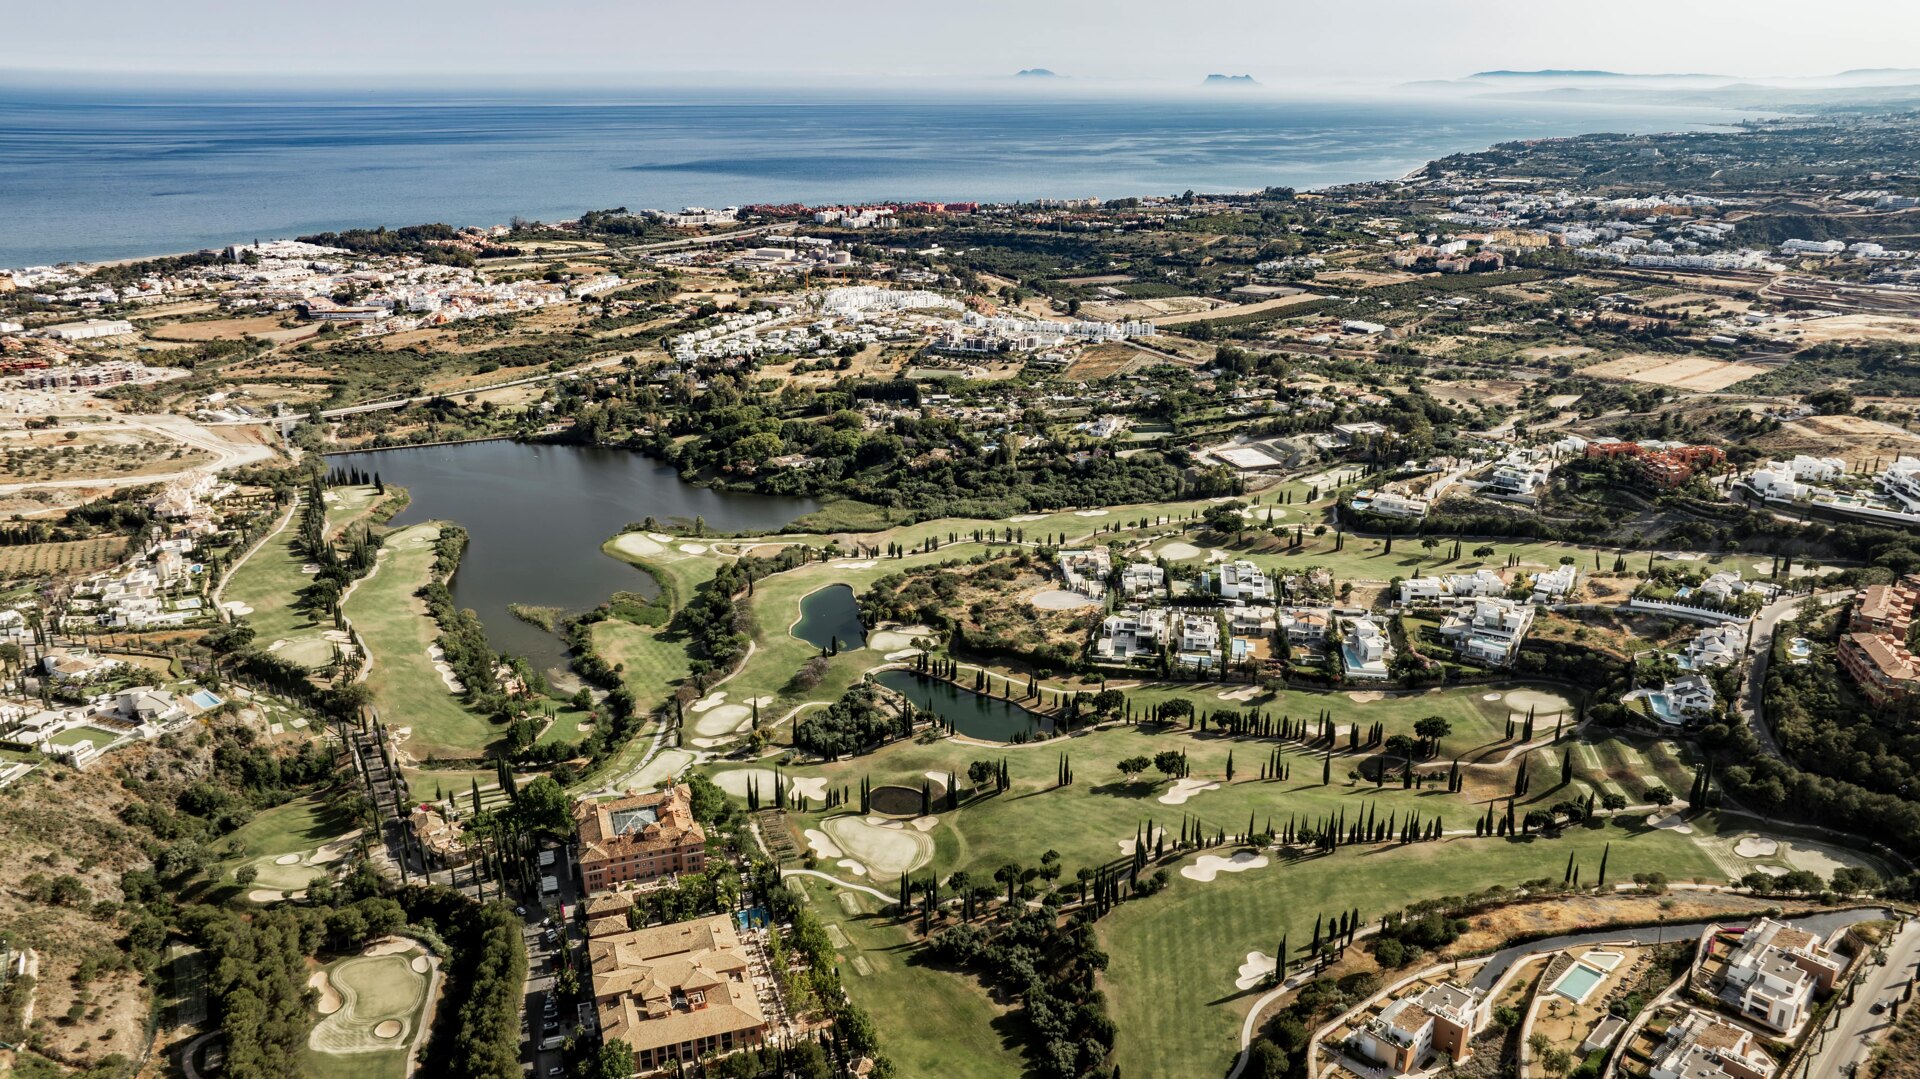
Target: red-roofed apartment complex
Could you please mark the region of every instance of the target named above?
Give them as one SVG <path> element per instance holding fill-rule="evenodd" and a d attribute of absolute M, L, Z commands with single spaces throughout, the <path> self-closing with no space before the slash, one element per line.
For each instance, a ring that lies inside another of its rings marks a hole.
<path fill-rule="evenodd" d="M 1896 584 L 1868 586 L 1854 596 L 1848 631 L 1842 635 L 1837 648 L 1838 660 L 1857 685 L 1863 695 L 1878 706 L 1905 699 L 1920 692 L 1920 663 L 1906 645 L 1910 628 L 1920 604 L 1920 577 L 1910 575 Z"/>
<path fill-rule="evenodd" d="M 1716 468 L 1725 461 L 1724 452 L 1713 446 L 1677 446 L 1655 450 L 1630 442 L 1597 442 L 1586 445 L 1585 457 L 1595 459 L 1629 456 L 1637 458 L 1642 477 L 1650 484 L 1665 489 L 1681 486 L 1698 473 Z"/>

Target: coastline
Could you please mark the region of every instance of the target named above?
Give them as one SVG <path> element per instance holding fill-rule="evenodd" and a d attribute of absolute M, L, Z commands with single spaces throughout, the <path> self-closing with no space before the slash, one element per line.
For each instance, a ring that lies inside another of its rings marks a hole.
<path fill-rule="evenodd" d="M 471 139 L 458 150 L 409 140 L 411 115 L 403 104 L 367 133 L 344 129 L 296 158 L 279 152 L 265 135 L 232 121 L 229 104 L 177 95 L 156 98 L 133 124 L 96 102 L 76 102 L 70 148 L 62 127 L 45 151 L 87 158 L 89 137 L 113 136 L 153 167 L 74 184 L 0 150 L 0 169 L 11 169 L 26 221 L 45 220 L 42 234 L 17 231 L 0 244 L 0 265 L 117 266 L 264 239 L 384 225 L 389 228 L 440 221 L 485 226 L 519 216 L 567 221 L 596 206 L 779 203 L 880 205 L 918 199 L 1009 205 L 1049 198 L 1124 197 L 1181 192 L 1244 193 L 1278 185 L 1309 192 L 1415 172 L 1437 158 L 1511 140 L 1571 137 L 1605 131 L 1666 132 L 1722 126 L 1763 114 L 1734 105 L 1671 105 L 1466 99 L 1450 100 L 1216 96 L 1209 94 L 1081 99 L 956 93 L 908 99 L 763 90 L 733 95 L 739 123 L 717 133 L 694 121 L 709 98 L 695 91 L 644 108 L 619 99 L 556 106 L 522 98 L 465 119 Z M 647 143 L 585 142 L 587 118 L 626 117 L 694 141 L 670 160 L 657 160 Z M 558 152 L 579 145 L 579 159 L 564 176 L 535 178 L 523 168 L 480 156 L 489 144 L 526 139 Z M 259 168 L 212 173 L 170 149 L 188 128 L 211 146 L 264 156 Z M 789 119 L 799 106 L 874 146 L 856 171 L 829 142 L 794 132 Z M 277 193 L 256 222 L 233 223 L 222 192 L 265 182 Z M 401 154 L 386 181 L 374 186 L 355 172 L 373 139 Z M 451 169 L 469 177 L 473 191 L 450 196 L 426 181 Z M 45 119 L 31 102 L 0 100 L 0 121 Z M 1104 140 L 1122 132 L 1137 136 L 1140 147 L 1116 161 Z M 268 102 L 249 116 L 269 128 L 294 122 Z M 92 248 L 51 221 L 88 220 Z M 338 97 L 314 103 L 323 111 L 357 104 Z M 802 161 L 829 160 L 832 170 L 793 167 Z M 270 178 L 287 167 L 297 170 L 294 183 Z M 1079 140 L 1058 134 L 1086 129 Z"/>

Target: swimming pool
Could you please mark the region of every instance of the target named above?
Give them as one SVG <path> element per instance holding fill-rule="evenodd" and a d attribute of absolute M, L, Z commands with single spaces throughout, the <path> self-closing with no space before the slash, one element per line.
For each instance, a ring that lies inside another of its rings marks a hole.
<path fill-rule="evenodd" d="M 203 689 L 197 691 L 190 695 L 189 700 L 197 707 L 204 710 L 215 708 L 223 703 L 222 699 L 209 691 Z"/>
<path fill-rule="evenodd" d="M 1581 1004 L 1605 976 L 1603 971 L 1583 963 L 1577 963 L 1566 972 L 1554 985 L 1552 990 L 1576 1004 Z"/>

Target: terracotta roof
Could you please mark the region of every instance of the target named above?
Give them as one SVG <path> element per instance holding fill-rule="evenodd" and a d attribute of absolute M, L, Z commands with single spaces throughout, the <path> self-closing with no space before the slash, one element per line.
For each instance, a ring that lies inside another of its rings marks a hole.
<path fill-rule="evenodd" d="M 681 784 L 664 791 L 603 802 L 581 802 L 574 808 L 579 842 L 579 860 L 582 864 L 623 858 L 650 851 L 673 849 L 683 846 L 704 846 L 705 831 L 692 815 L 689 786 Z"/>
<path fill-rule="evenodd" d="M 594 993 L 604 1037 L 625 1039 L 636 1051 L 666 1047 L 732 1032 L 745 1036 L 764 1031 L 766 1024 L 751 978 L 750 964 L 730 917 L 720 916 L 594 938 L 588 943 Z"/>

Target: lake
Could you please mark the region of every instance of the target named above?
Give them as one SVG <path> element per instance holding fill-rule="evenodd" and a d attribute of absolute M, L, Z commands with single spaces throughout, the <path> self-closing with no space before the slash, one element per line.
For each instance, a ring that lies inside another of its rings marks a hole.
<path fill-rule="evenodd" d="M 1399 176 L 1439 156 L 1509 140 L 1605 131 L 1660 131 L 1729 124 L 1740 115 L 1719 109 L 1479 100 L 1335 100 L 1209 92 L 1144 96 L 1051 89 L 822 88 L 650 89 L 628 93 L 499 92 L 88 91 L 0 85 L 0 267 L 146 256 L 352 227 L 443 222 L 458 226 L 504 224 L 515 216 L 561 221 L 594 209 L 935 199 L 993 201 L 1255 190 L 1278 185 L 1306 188 Z"/>
<path fill-rule="evenodd" d="M 569 612 L 588 610 L 622 589 L 655 596 L 658 587 L 648 574 L 599 550 L 602 543 L 648 515 L 663 523 L 700 517 L 718 531 L 773 532 L 818 507 L 816 500 L 721 491 L 685 483 L 673 469 L 631 450 L 493 441 L 434 447 L 394 449 L 329 456 L 329 466 L 364 469 L 408 490 L 412 501 L 393 524 L 445 519 L 467 528 L 471 542 L 451 588 L 457 605 L 478 612 L 496 649 L 526 656 L 547 671 L 565 667 L 565 647 L 556 636 L 510 615 L 508 603 L 554 606 Z"/>
<path fill-rule="evenodd" d="M 953 724 L 959 734 L 990 741 L 1011 742 L 1019 735 L 1039 736 L 1053 732 L 1052 720 L 1011 702 L 984 696 L 942 680 L 930 679 L 906 668 L 893 668 L 874 675 L 877 682 L 904 695 L 918 706 L 938 714 Z"/>
<path fill-rule="evenodd" d="M 833 584 L 809 593 L 800 601 L 800 617 L 790 630 L 793 636 L 824 650 L 837 647 L 840 652 L 865 648 L 865 628 L 860 621 L 857 600 L 852 588 L 844 584 Z"/>

